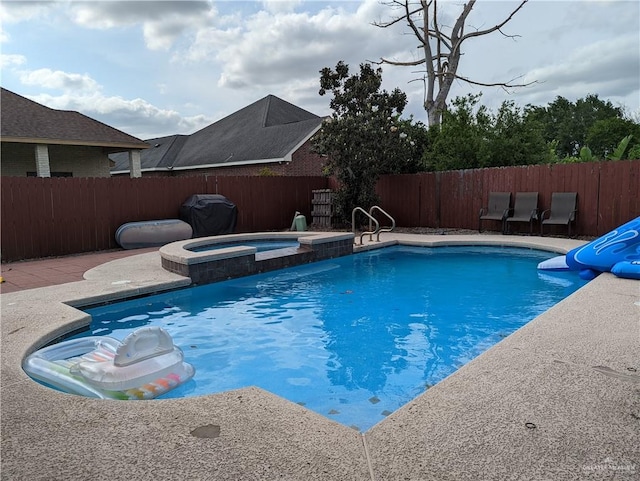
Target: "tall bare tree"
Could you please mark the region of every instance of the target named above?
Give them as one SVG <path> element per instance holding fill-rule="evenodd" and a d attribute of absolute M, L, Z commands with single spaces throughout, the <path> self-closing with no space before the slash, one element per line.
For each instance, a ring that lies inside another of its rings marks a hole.
<path fill-rule="evenodd" d="M 475 85 L 507 88 L 522 87 L 534 82 L 519 84 L 510 82 L 490 83 L 473 80 L 457 73 L 462 53 L 462 45 L 466 40 L 498 32 L 509 38 L 514 38 L 518 35 L 507 35 L 501 30 L 529 0 L 522 0 L 506 19 L 490 28 L 482 30 L 476 29 L 465 34 L 466 20 L 477 0 L 470 0 L 465 4 L 453 27 L 447 27 L 439 22 L 437 0 L 396 0 L 392 0 L 389 5 L 402 11 L 401 15 L 388 22 L 375 22 L 376 27 L 386 28 L 405 21 L 419 42 L 420 58 L 410 61 L 397 61 L 381 58 L 377 64 L 386 64 L 400 66 L 425 66 L 425 70 L 421 79 L 425 84 L 424 107 L 427 113 L 429 126 L 440 125 L 450 89 L 455 79 Z"/>

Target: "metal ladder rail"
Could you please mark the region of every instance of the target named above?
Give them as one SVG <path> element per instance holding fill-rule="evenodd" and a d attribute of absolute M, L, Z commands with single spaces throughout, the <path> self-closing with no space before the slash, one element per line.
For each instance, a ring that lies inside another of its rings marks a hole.
<path fill-rule="evenodd" d="M 380 228 L 379 223 L 369 212 L 360 207 L 355 207 L 352 212 L 352 227 L 354 235 L 354 243 L 358 244 L 355 242 L 356 231 L 356 227 L 355 218 L 356 212 L 361 212 L 369 218 L 370 226 L 370 231 L 363 232 L 360 236 L 360 244 L 358 245 L 363 245 L 363 238 L 366 234 L 370 236 L 370 241 L 372 241 L 372 235 L 377 234 Z M 376 224 L 376 229 L 371 232 L 372 226 L 372 222 Z"/>
<path fill-rule="evenodd" d="M 379 223 L 377 230 L 373 233 L 377 235 L 376 240 L 378 243 L 380 240 L 380 232 L 391 232 L 396 226 L 394 218 L 380 207 L 374 204 L 369 210 L 369 216 L 372 220 L 374 210 L 377 210 L 383 214 L 389 219 L 391 220 L 392 225 L 389 227 L 379 227 Z M 370 221 L 369 227 L 371 231 L 372 226 Z"/>

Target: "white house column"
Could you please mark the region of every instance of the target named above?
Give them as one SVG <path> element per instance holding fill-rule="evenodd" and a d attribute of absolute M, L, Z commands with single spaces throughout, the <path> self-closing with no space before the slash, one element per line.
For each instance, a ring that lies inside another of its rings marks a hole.
<path fill-rule="evenodd" d="M 129 152 L 129 162 L 130 178 L 139 178 L 142 176 L 141 169 L 141 155 L 140 150 L 133 150 Z"/>
<path fill-rule="evenodd" d="M 36 161 L 36 173 L 38 177 L 51 177 L 48 149 L 48 147 L 46 144 L 36 144 L 36 149 L 35 153 Z"/>

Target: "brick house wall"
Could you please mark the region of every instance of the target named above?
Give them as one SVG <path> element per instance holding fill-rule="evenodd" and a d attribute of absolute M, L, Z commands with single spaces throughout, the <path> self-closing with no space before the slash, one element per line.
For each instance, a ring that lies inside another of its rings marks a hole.
<path fill-rule="evenodd" d="M 70 173 L 74 177 L 110 177 L 110 162 L 108 157 L 101 147 L 62 145 L 48 145 L 50 168 L 52 175 L 59 173 Z M 5 176 L 27 176 L 27 173 L 36 171 L 35 144 L 3 142 L 0 151 L 0 175 Z"/>
<path fill-rule="evenodd" d="M 290 170 L 286 175 L 303 176 L 309 176 L 324 175 L 324 168 L 328 162 L 327 158 L 312 151 L 313 139 L 310 139 L 301 146 L 292 156 L 292 160 Z"/>

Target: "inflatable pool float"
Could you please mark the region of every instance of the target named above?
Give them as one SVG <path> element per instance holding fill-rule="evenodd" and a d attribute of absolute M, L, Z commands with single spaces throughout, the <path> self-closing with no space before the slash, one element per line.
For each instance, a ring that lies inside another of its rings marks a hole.
<path fill-rule="evenodd" d="M 134 222 L 123 224 L 116 230 L 115 237 L 116 242 L 124 249 L 131 249 L 161 246 L 173 242 L 192 238 L 193 230 L 190 224 L 178 219 L 163 220 Z"/>
<path fill-rule="evenodd" d="M 541 270 L 558 271 L 564 271 L 569 270 L 569 266 L 567 264 L 565 255 L 557 256 L 546 260 L 539 263 L 537 267 Z"/>
<path fill-rule="evenodd" d="M 169 391 L 191 379 L 195 372 L 193 366 L 185 362 L 182 350 L 175 346 L 169 334 L 160 327 L 151 326 L 141 328 L 128 335 L 122 342 L 108 336 L 95 336 L 68 340 L 43 348 L 28 356 L 23 364 L 24 371 L 33 378 L 64 392 L 102 399 L 119 399 L 123 400 L 152 399 Z"/>
<path fill-rule="evenodd" d="M 580 271 L 580 276 L 586 279 L 592 278 L 603 272 L 611 272 L 620 277 L 638 279 L 637 263 L 640 259 L 640 217 L 637 217 L 603 236 L 580 247 L 573 249 L 566 254 L 566 262 L 570 269 Z"/>
<path fill-rule="evenodd" d="M 635 279 L 640 279 L 640 261 L 624 261 L 616 263 L 611 269 L 611 272 L 615 275 L 622 278 Z"/>

